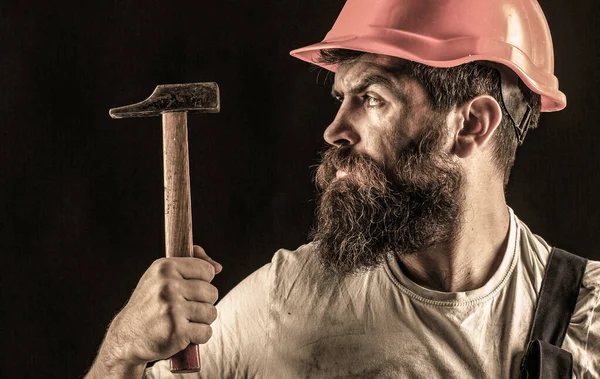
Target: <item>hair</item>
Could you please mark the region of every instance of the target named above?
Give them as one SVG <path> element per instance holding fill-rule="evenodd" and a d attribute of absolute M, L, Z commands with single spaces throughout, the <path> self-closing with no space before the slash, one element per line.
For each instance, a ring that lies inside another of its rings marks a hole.
<path fill-rule="evenodd" d="M 436 111 L 448 113 L 456 104 L 461 104 L 477 96 L 486 94 L 491 96 L 499 103 L 502 110 L 502 121 L 495 133 L 493 139 L 493 161 L 503 178 L 504 186 L 508 183 L 510 172 L 514 164 L 518 141 L 513 122 L 508 113 L 502 97 L 501 78 L 499 71 L 484 64 L 489 62 L 481 61 L 472 62 L 449 68 L 440 68 L 429 66 L 415 62 L 409 61 L 409 66 L 403 68 L 402 72 L 418 80 L 424 87 L 428 93 L 431 106 Z M 325 49 L 320 51 L 318 63 L 331 64 L 340 64 L 353 61 L 368 53 L 344 49 Z M 525 99 L 532 110 L 529 128 L 536 128 L 539 120 L 541 105 L 541 96 L 531 91 L 519 78 L 519 87 L 523 93 Z"/>

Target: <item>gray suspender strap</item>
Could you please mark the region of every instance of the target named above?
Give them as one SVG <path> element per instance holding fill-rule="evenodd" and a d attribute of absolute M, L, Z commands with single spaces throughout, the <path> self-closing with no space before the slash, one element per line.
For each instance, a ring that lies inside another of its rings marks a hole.
<path fill-rule="evenodd" d="M 580 257 L 557 248 L 553 248 L 549 257 L 544 278 L 542 284 L 531 330 L 529 341 L 541 340 L 560 347 L 563 343 L 570 320 L 575 307 L 587 262 L 587 259 Z"/>
<path fill-rule="evenodd" d="M 545 274 L 543 279 L 530 333 L 527 351 L 522 362 L 521 378 L 546 378 L 572 378 L 572 357 L 570 353 L 560 348 L 564 340 L 571 317 L 575 307 L 587 263 L 587 259 L 580 257 L 557 248 L 553 248 L 549 256 Z"/>

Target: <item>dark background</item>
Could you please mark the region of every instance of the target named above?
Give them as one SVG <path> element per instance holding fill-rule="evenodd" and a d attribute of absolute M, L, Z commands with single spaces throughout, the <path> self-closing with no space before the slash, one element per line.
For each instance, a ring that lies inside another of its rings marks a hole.
<path fill-rule="evenodd" d="M 136 102 L 148 96 L 157 84 L 216 80 L 222 89 L 221 114 L 190 116 L 190 140 L 195 241 L 226 267 L 214 281 L 223 295 L 245 276 L 268 261 L 277 248 L 294 248 L 305 242 L 312 221 L 314 188 L 309 179 L 323 142 L 321 135 L 336 111 L 323 75 L 287 55 L 291 49 L 322 40 L 345 2 L 341 0 L 205 1 L 67 1 L 57 2 L 1 0 L 0 11 L 0 217 L 2 348 L 0 378 L 75 378 L 83 374 L 92 361 L 108 322 L 123 305 L 148 265 L 163 254 L 162 176 L 160 119 L 110 120 L 107 109 Z M 570 105 L 564 112 L 542 115 L 539 129 L 532 132 L 520 150 L 508 190 L 508 202 L 532 230 L 557 245 L 590 258 L 600 259 L 596 246 L 599 232 L 598 167 L 600 160 L 598 117 L 599 39 L 596 24 L 600 14 L 595 0 L 542 2 L 554 36 L 557 74 Z"/>

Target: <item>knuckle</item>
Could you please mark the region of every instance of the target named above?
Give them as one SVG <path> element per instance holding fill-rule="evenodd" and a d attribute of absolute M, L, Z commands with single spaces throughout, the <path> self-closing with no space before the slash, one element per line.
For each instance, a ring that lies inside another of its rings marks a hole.
<path fill-rule="evenodd" d="M 177 328 L 175 328 L 173 333 L 166 337 L 164 341 L 165 350 L 168 349 L 170 350 L 175 349 L 176 351 L 180 351 L 184 349 L 187 345 L 188 341 L 186 337 L 183 333 L 179 332 Z"/>
<path fill-rule="evenodd" d="M 182 320 L 179 320 L 179 322 L 175 321 L 176 319 L 175 317 L 172 323 L 172 334 L 173 338 L 178 339 L 182 338 L 184 334 L 185 330 Z"/>
<path fill-rule="evenodd" d="M 159 298 L 162 302 L 169 303 L 172 298 L 172 295 L 166 286 L 163 286 L 159 291 Z"/>
<path fill-rule="evenodd" d="M 172 331 L 174 327 L 175 322 L 174 324 L 175 307 L 173 304 L 169 303 L 165 303 L 160 309 L 159 314 L 164 318 L 167 320 L 167 327 Z"/>
<path fill-rule="evenodd" d="M 162 319 L 159 328 L 155 329 L 161 332 L 154 336 L 153 342 L 155 345 L 155 349 L 161 353 L 159 354 L 173 354 L 174 351 L 179 351 L 186 347 L 188 342 L 187 336 L 185 334 L 185 329 L 181 322 L 178 322 L 176 317 L 168 317 Z"/>
<path fill-rule="evenodd" d="M 171 276 L 171 275 L 174 270 L 173 261 L 167 258 L 162 258 L 155 261 L 156 271 L 157 274 L 161 277 L 167 277 Z"/>
<path fill-rule="evenodd" d="M 168 302 L 174 299 L 179 291 L 179 286 L 177 282 L 173 281 L 169 281 L 165 282 L 160 285 L 159 294 L 160 299 L 164 301 Z"/>
<path fill-rule="evenodd" d="M 160 353 L 162 353 L 166 351 L 168 351 L 169 347 L 170 346 L 172 337 L 171 336 L 163 335 L 165 336 L 156 337 L 152 342 L 153 346 L 152 350 L 154 350 Z"/>
<path fill-rule="evenodd" d="M 165 321 L 167 323 L 167 327 L 172 331 L 173 331 L 177 328 L 177 324 L 176 320 L 178 320 L 179 316 L 182 313 L 180 304 L 176 304 L 169 302 L 163 305 L 160 309 L 159 314 Z"/>

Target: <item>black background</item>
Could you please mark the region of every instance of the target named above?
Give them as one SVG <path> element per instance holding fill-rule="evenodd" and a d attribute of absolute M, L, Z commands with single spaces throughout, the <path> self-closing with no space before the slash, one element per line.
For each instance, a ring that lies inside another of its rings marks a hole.
<path fill-rule="evenodd" d="M 341 0 L 205 1 L 68 1 L 56 2 L 3 0 L 0 6 L 0 214 L 2 348 L 1 378 L 74 378 L 82 375 L 91 363 L 109 320 L 124 304 L 146 267 L 163 253 L 162 184 L 160 119 L 110 120 L 107 109 L 140 101 L 150 94 L 156 84 L 207 81 L 219 82 L 223 109 L 220 114 L 190 116 L 190 140 L 195 241 L 226 267 L 214 281 L 224 296 L 240 279 L 267 262 L 278 247 L 293 248 L 305 242 L 312 221 L 314 188 L 309 179 L 323 142 L 321 135 L 336 111 L 323 75 L 287 55 L 291 49 L 322 40 L 345 2 Z M 554 35 L 557 75 L 570 104 L 564 112 L 542 115 L 539 129 L 532 132 L 519 152 L 508 192 L 508 203 L 533 231 L 554 244 L 593 259 L 600 259 L 596 246 L 599 232 L 598 169 L 600 158 L 598 118 L 599 36 L 596 28 L 600 13 L 595 0 L 541 2 Z"/>

